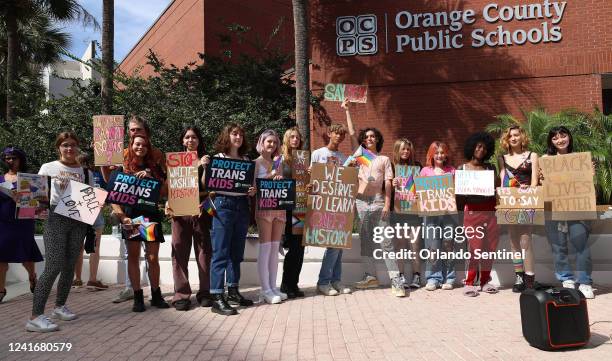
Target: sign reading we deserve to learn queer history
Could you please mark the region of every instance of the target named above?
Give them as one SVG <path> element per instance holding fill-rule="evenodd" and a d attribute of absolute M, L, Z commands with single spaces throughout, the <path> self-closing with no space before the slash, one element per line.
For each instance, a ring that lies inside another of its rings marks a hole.
<path fill-rule="evenodd" d="M 251 161 L 217 157 L 212 157 L 210 162 L 207 166 L 205 179 L 206 189 L 209 191 L 222 191 L 240 193 L 248 193 L 248 189 L 253 185 L 255 167 L 255 163 Z"/>
<path fill-rule="evenodd" d="M 258 210 L 284 210 L 293 209 L 295 206 L 296 190 L 295 186 L 296 184 L 294 179 L 284 179 L 278 180 L 257 178 L 256 181 L 257 194 L 256 201 Z"/>
<path fill-rule="evenodd" d="M 16 218 L 21 219 L 44 219 L 48 218 L 49 205 L 50 203 L 49 198 L 48 177 L 43 175 L 24 173 L 17 173 L 17 185 L 16 189 L 17 195 L 16 208 Z"/>
<path fill-rule="evenodd" d="M 295 179 L 296 185 L 296 203 L 292 213 L 292 234 L 303 234 L 304 225 L 307 207 L 308 195 L 306 191 L 306 186 L 309 182 L 310 176 L 308 172 L 308 169 L 310 165 L 310 152 L 306 150 L 294 150 L 292 153 L 292 178 Z"/>
<path fill-rule="evenodd" d="M 108 195 L 107 202 L 127 206 L 143 205 L 152 206 L 156 206 L 160 196 L 161 183 L 157 180 L 152 178 L 147 178 L 139 179 L 136 176 L 117 171 L 112 174 L 107 186 Z"/>
<path fill-rule="evenodd" d="M 596 219 L 596 197 L 593 179 L 592 157 L 590 152 L 581 152 L 562 155 L 539 157 L 539 164 L 544 176 L 543 186 L 544 200 L 552 202 L 552 220 L 573 220 Z"/>
<path fill-rule="evenodd" d="M 469 170 L 455 170 L 455 195 L 468 195 L 491 196 L 495 196 L 495 190 L 494 179 L 495 175 L 493 170 L 483 170 L 479 171 Z"/>
<path fill-rule="evenodd" d="M 191 152 L 180 152 L 166 153 L 166 163 L 168 171 L 168 200 L 169 206 L 172 210 L 174 215 L 179 216 L 184 216 L 197 215 L 200 213 L 199 206 L 199 194 L 198 163 L 198 156 L 196 151 Z"/>
<path fill-rule="evenodd" d="M 311 174 L 312 192 L 315 194 L 309 195 L 305 226 L 303 236 L 303 246 L 309 246 L 351 249 L 352 243 L 352 232 L 354 217 L 354 209 L 358 180 L 358 169 L 354 167 L 343 167 L 317 163 L 312 166 Z"/>
<path fill-rule="evenodd" d="M 498 206 L 496 208 L 497 223 L 507 225 L 526 225 L 530 224 L 539 225 L 543 225 L 545 220 L 544 215 L 544 200 L 542 187 L 539 186 L 522 189 L 518 187 L 497 187 Z"/>
<path fill-rule="evenodd" d="M 94 161 L 96 166 L 120 165 L 123 161 L 124 124 L 124 119 L 123 115 L 97 115 L 93 117 L 93 139 Z"/>
<path fill-rule="evenodd" d="M 455 197 L 453 177 L 450 173 L 444 175 L 421 177 L 415 177 L 416 188 L 416 192 L 418 196 L 419 204 L 419 213 L 426 216 L 449 214 L 453 214 L 457 213 L 457 209 Z"/>
<path fill-rule="evenodd" d="M 398 180 L 398 184 L 395 188 L 394 197 L 394 212 L 402 214 L 418 214 L 418 203 L 416 200 L 416 188 L 415 179 L 420 173 L 420 166 L 395 165 L 395 176 Z"/>
<path fill-rule="evenodd" d="M 367 86 L 363 85 L 346 84 L 334 83 L 330 83 L 325 86 L 324 99 L 328 101 L 342 102 L 346 99 L 350 102 L 363 103 L 367 103 Z"/>
<path fill-rule="evenodd" d="M 68 186 L 64 191 L 54 211 L 56 213 L 90 225 L 93 225 L 104 205 L 108 192 L 102 189 L 93 187 L 86 184 L 71 180 Z"/>

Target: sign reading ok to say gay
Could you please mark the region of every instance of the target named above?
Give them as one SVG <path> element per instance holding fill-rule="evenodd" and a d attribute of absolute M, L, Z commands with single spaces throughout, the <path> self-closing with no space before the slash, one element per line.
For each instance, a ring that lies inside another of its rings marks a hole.
<path fill-rule="evenodd" d="M 207 191 L 220 191 L 240 193 L 248 193 L 248 189 L 253 185 L 255 165 L 254 161 L 240 160 L 227 158 L 213 157 L 207 167 L 205 181 Z"/>
<path fill-rule="evenodd" d="M 108 196 L 106 201 L 110 203 L 129 206 L 142 205 L 155 206 L 159 200 L 161 184 L 158 180 L 151 178 L 145 178 L 139 179 L 136 176 L 117 171 L 112 174 L 107 186 Z"/>

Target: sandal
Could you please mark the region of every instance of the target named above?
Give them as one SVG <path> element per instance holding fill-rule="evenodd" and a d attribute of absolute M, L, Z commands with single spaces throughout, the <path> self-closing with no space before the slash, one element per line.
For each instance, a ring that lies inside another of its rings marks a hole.
<path fill-rule="evenodd" d="M 486 293 L 493 294 L 498 293 L 499 291 L 497 287 L 489 283 L 488 283 L 483 286 L 482 285 L 481 291 Z"/>
<path fill-rule="evenodd" d="M 29 278 L 30 288 L 31 293 L 35 293 L 34 292 L 37 282 L 37 277 L 36 273 L 35 273 L 33 278 Z"/>
<path fill-rule="evenodd" d="M 7 290 L 5 289 L 2 291 L 0 291 L 0 304 L 6 295 L 7 293 Z"/>
<path fill-rule="evenodd" d="M 471 285 L 465 285 L 464 288 L 463 295 L 469 297 L 475 297 L 479 295 L 478 289 L 475 286 Z"/>

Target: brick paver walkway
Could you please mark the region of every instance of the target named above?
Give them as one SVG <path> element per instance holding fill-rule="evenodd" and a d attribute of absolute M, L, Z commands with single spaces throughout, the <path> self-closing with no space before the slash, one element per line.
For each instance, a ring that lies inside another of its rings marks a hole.
<path fill-rule="evenodd" d="M 588 302 L 592 336 L 589 347 L 578 350 L 548 353 L 529 347 L 522 337 L 517 295 L 507 289 L 496 295 L 482 294 L 474 299 L 464 297 L 461 290 L 428 292 L 421 289 L 402 299 L 391 297 L 389 289 L 375 289 L 334 297 L 314 296 L 314 289 L 307 289 L 307 298 L 284 302 L 279 305 L 260 305 L 242 310 L 238 316 L 224 317 L 212 313 L 206 308 L 196 308 L 186 312 L 152 309 L 140 314 L 130 312 L 131 302 L 116 304 L 110 303 L 120 288 L 114 287 L 107 291 L 93 292 L 81 289 L 72 292 L 69 299 L 70 308 L 81 316 L 73 322 L 60 322 L 61 330 L 50 334 L 27 333 L 23 328 L 31 308 L 31 295 L 24 295 L 0 305 L 0 360 L 58 359 L 67 360 L 125 360 L 192 360 L 400 360 L 612 360 L 612 289 L 600 289 L 597 299 Z M 10 342 L 71 342 L 73 348 L 68 352 L 9 352 Z M 255 299 L 257 289 L 251 289 L 246 294 Z"/>

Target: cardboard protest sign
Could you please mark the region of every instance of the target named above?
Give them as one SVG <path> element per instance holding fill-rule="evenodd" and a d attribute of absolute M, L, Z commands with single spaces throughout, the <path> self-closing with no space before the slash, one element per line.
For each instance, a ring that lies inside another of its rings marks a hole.
<path fill-rule="evenodd" d="M 398 184 L 395 188 L 394 197 L 394 212 L 402 214 L 418 214 L 418 202 L 416 202 L 416 188 L 415 179 L 420 173 L 420 166 L 395 165 L 395 176 L 398 180 Z"/>
<path fill-rule="evenodd" d="M 287 179 L 277 180 L 256 178 L 257 197 L 256 198 L 258 210 L 286 210 L 295 208 L 296 188 L 296 182 L 292 179 Z"/>
<path fill-rule="evenodd" d="M 293 161 L 291 165 L 292 167 L 292 177 L 296 182 L 296 203 L 292 213 L 293 218 L 292 221 L 292 234 L 303 234 L 304 224 L 306 213 L 308 196 L 306 192 L 306 186 L 309 182 L 310 176 L 308 172 L 308 169 L 310 165 L 310 152 L 305 150 L 293 150 L 292 155 Z"/>
<path fill-rule="evenodd" d="M 543 157 L 539 158 L 539 164 L 544 176 L 543 186 L 544 196 L 544 200 L 552 202 L 552 220 L 573 220 L 596 219 L 596 197 L 593 179 L 592 160 L 590 152 L 581 152 L 562 155 Z"/>
<path fill-rule="evenodd" d="M 240 193 L 248 193 L 248 189 L 253 185 L 255 167 L 255 163 L 251 161 L 216 157 L 212 157 L 210 162 L 207 167 L 205 181 L 207 191 L 222 191 Z"/>
<path fill-rule="evenodd" d="M 331 165 L 317 163 L 312 166 L 311 179 L 313 195 L 309 195 L 307 212 L 303 238 L 303 246 L 309 246 L 351 249 L 352 244 L 352 232 L 354 217 L 355 198 L 357 193 L 358 175 L 358 169 L 354 167 L 339 167 Z"/>
<path fill-rule="evenodd" d="M 156 206 L 160 196 L 161 182 L 152 178 L 147 178 L 139 179 L 136 176 L 117 171 L 112 174 L 107 186 L 108 195 L 107 202 L 121 205 L 130 206 L 142 205 L 155 207 Z"/>
<path fill-rule="evenodd" d="M 455 195 L 468 195 L 491 196 L 495 196 L 495 186 L 494 179 L 495 175 L 493 170 L 483 170 L 479 171 L 471 170 L 455 170 Z"/>
<path fill-rule="evenodd" d="M 529 224 L 540 225 L 544 225 L 544 203 L 542 186 L 522 189 L 518 187 L 497 187 L 498 206 L 496 208 L 497 223 L 509 225 L 524 225 Z"/>
<path fill-rule="evenodd" d="M 168 173 L 168 203 L 175 216 L 182 216 L 197 215 L 200 213 L 199 206 L 199 191 L 198 166 L 198 156 L 196 151 L 191 152 L 182 152 L 166 153 L 166 162 Z"/>
<path fill-rule="evenodd" d="M 363 103 L 367 103 L 367 86 L 363 85 L 345 84 L 333 83 L 325 85 L 324 99 L 328 101 L 332 101 L 341 102 L 346 99 L 350 102 Z"/>
<path fill-rule="evenodd" d="M 124 119 L 123 115 L 98 115 L 93 117 L 93 141 L 94 159 L 95 165 L 99 166 L 118 165 L 123 163 L 124 124 Z"/>
<path fill-rule="evenodd" d="M 71 180 L 68 186 L 64 191 L 54 211 L 56 213 L 90 225 L 93 225 L 100 212 L 104 206 L 108 192 L 102 189 L 93 187 L 89 185 Z"/>
<path fill-rule="evenodd" d="M 454 190 L 453 176 L 449 173 L 444 175 L 424 177 L 415 177 L 416 191 L 419 201 L 419 212 L 421 215 L 428 216 L 448 214 L 457 214 L 457 209 Z"/>
<path fill-rule="evenodd" d="M 43 175 L 23 173 L 17 173 L 17 200 L 16 204 L 17 210 L 16 218 L 21 219 L 44 219 L 48 218 L 48 213 L 50 201 L 49 198 L 48 177 Z"/>

